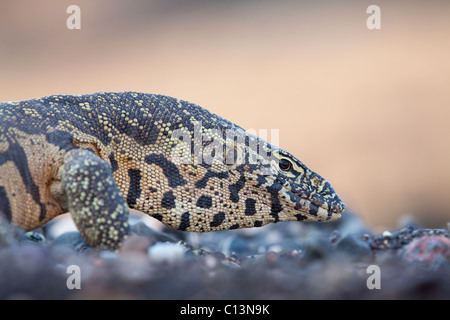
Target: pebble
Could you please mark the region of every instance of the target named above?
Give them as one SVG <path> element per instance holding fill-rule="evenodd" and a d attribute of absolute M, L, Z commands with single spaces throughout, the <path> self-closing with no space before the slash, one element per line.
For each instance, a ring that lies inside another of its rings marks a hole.
<path fill-rule="evenodd" d="M 181 244 L 165 243 L 159 242 L 152 246 L 148 249 L 148 253 L 150 260 L 157 263 L 161 263 L 166 262 L 170 264 L 183 260 L 185 249 Z"/>
<path fill-rule="evenodd" d="M 151 239 L 147 237 L 136 234 L 131 234 L 123 243 L 120 248 L 120 252 L 122 255 L 131 252 L 136 252 L 140 253 L 147 254 L 148 250 L 151 245 Z"/>
<path fill-rule="evenodd" d="M 331 255 L 334 251 L 329 238 L 325 237 L 318 237 L 309 239 L 305 242 L 304 251 L 304 258 L 315 260 L 313 259 L 324 259 Z"/>
<path fill-rule="evenodd" d="M 363 262 L 372 260 L 373 256 L 373 252 L 368 242 L 365 241 L 353 234 L 347 234 L 336 244 L 335 249 L 340 253 L 344 253 L 352 258 L 353 261 L 363 261 Z"/>
<path fill-rule="evenodd" d="M 442 267 L 449 267 L 450 261 L 450 238 L 441 235 L 437 236 L 426 236 L 415 239 L 404 248 L 401 252 L 401 256 L 406 262 L 433 269 L 438 269 Z"/>
<path fill-rule="evenodd" d="M 222 261 L 222 265 L 223 265 L 231 269 L 239 269 L 241 268 L 239 264 L 235 261 L 232 259 L 226 259 Z"/>
<path fill-rule="evenodd" d="M 26 232 L 25 235 L 26 240 L 27 240 L 31 242 L 40 243 L 44 243 L 46 240 L 46 238 L 40 233 L 32 231 L 28 232 Z"/>
<path fill-rule="evenodd" d="M 215 257 L 211 255 L 207 255 L 204 260 L 204 263 L 207 268 L 212 269 L 216 267 L 219 263 L 218 259 Z"/>

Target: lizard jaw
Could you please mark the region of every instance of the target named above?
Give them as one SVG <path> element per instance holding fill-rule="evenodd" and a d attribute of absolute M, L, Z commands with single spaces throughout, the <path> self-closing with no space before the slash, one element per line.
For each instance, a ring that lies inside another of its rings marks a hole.
<path fill-rule="evenodd" d="M 340 219 L 341 215 L 346 209 L 345 204 L 341 201 L 336 204 L 331 206 L 327 203 L 322 203 L 321 205 L 317 205 L 309 199 L 302 198 L 296 195 L 291 193 L 289 199 L 295 203 L 294 210 L 299 212 L 293 216 L 299 221 L 315 221 L 332 222 Z"/>
<path fill-rule="evenodd" d="M 323 206 L 318 206 L 310 201 L 309 211 L 310 213 L 316 211 L 317 217 L 318 217 L 323 221 L 327 221 L 331 222 L 340 219 L 341 215 L 346 209 L 346 208 L 345 204 L 341 201 L 339 201 L 339 203 L 335 205 L 329 206 L 326 202 Z"/>
<path fill-rule="evenodd" d="M 331 222 L 340 219 L 341 215 L 341 214 L 345 209 L 339 211 L 335 209 L 334 211 L 328 210 L 326 209 L 328 208 L 320 207 L 318 206 L 309 201 L 306 202 L 309 202 L 309 207 L 306 208 L 307 210 L 306 214 L 315 216 L 317 219 L 317 221 L 324 221 Z"/>

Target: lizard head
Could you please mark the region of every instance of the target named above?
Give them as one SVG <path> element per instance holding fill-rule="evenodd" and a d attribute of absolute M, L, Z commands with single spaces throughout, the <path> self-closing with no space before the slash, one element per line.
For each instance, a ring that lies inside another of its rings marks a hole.
<path fill-rule="evenodd" d="M 311 170 L 295 157 L 289 153 L 281 149 L 276 149 L 273 157 L 275 160 L 271 165 L 271 170 L 272 174 L 266 177 L 268 184 L 266 188 L 268 192 L 279 200 L 279 208 L 270 208 L 276 210 L 281 210 L 278 214 L 279 219 L 282 221 L 296 220 L 301 221 L 324 221 L 329 222 L 337 220 L 345 210 L 346 206 L 336 193 L 330 183 L 318 174 Z"/>
<path fill-rule="evenodd" d="M 330 183 L 319 175 L 311 170 L 293 155 L 264 141 L 264 149 L 270 153 L 268 157 L 255 156 L 259 159 L 256 165 L 241 166 L 238 170 L 247 177 L 247 181 L 255 181 L 252 185 L 255 192 L 248 198 L 244 200 L 247 213 L 255 220 L 254 226 L 260 226 L 272 222 L 284 221 L 323 222 L 330 222 L 339 219 L 346 206 L 336 193 Z M 247 203 L 253 203 L 252 196 L 256 199 L 255 203 L 260 212 L 264 212 L 263 216 L 257 213 L 253 214 L 247 207 Z"/>

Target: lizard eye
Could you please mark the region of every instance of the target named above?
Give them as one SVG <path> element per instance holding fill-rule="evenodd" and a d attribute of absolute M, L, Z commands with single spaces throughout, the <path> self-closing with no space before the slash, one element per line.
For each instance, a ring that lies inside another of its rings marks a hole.
<path fill-rule="evenodd" d="M 292 165 L 290 161 L 285 159 L 281 159 L 279 162 L 279 168 L 283 171 L 289 171 L 291 169 Z"/>

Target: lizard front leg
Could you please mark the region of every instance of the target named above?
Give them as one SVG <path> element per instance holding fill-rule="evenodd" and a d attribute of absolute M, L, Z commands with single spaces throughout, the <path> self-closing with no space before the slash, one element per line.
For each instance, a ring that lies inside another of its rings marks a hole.
<path fill-rule="evenodd" d="M 109 164 L 92 152 L 82 149 L 68 151 L 65 156 L 61 174 L 61 188 L 68 212 L 71 212 L 73 219 L 79 231 L 88 244 L 94 247 L 117 249 L 122 241 L 128 233 L 128 217 L 129 209 L 114 180 Z"/>

